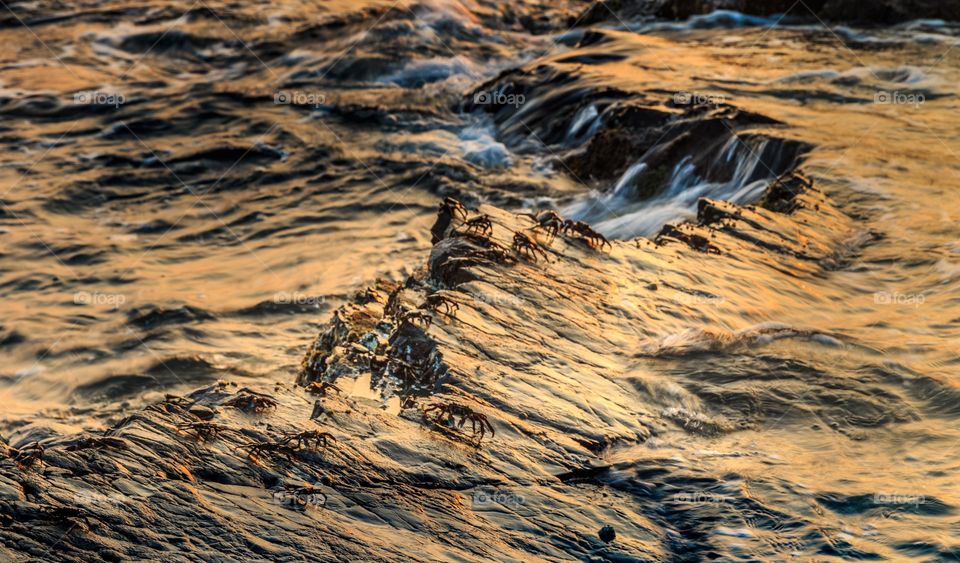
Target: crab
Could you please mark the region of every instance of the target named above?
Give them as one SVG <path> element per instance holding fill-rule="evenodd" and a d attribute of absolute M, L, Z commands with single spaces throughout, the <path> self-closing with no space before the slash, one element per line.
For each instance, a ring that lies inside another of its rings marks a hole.
<path fill-rule="evenodd" d="M 719 247 L 710 242 L 707 238 L 699 235 L 690 235 L 689 238 L 684 241 L 693 248 L 701 252 L 718 255 L 722 253 Z"/>
<path fill-rule="evenodd" d="M 478 441 L 482 440 L 488 429 L 492 437 L 495 433 L 494 429 L 485 415 L 477 412 L 468 406 L 454 402 L 443 402 L 430 404 L 423 411 L 423 418 L 436 424 L 444 423 L 448 426 L 456 422 L 458 429 L 463 428 L 466 422 L 470 421 L 473 435 Z M 430 413 L 436 413 L 431 421 Z"/>
<path fill-rule="evenodd" d="M 461 202 L 451 197 L 445 197 L 438 210 L 438 214 L 448 213 L 451 217 L 456 216 L 460 216 L 462 220 L 466 221 L 468 216 L 467 210 L 466 209 Z"/>
<path fill-rule="evenodd" d="M 442 293 L 434 293 L 429 295 L 428 295 L 424 304 L 427 307 L 438 313 L 453 318 L 459 309 L 459 304 Z"/>
<path fill-rule="evenodd" d="M 342 389 L 333 383 L 329 382 L 322 382 L 314 381 L 306 385 L 306 389 L 309 393 L 322 396 L 326 396 L 327 392 L 331 390 L 336 391 L 337 395 L 342 395 Z"/>
<path fill-rule="evenodd" d="M 465 232 L 473 232 L 483 236 L 490 237 L 493 233 L 493 224 L 489 215 L 484 214 L 466 221 L 464 225 L 465 229 Z"/>
<path fill-rule="evenodd" d="M 282 455 L 290 462 L 298 450 L 284 443 L 274 442 L 255 442 L 240 446 L 238 449 L 246 450 L 248 458 L 254 459 L 265 453 L 270 453 Z"/>
<path fill-rule="evenodd" d="M 87 449 L 102 449 L 106 448 L 119 449 L 128 449 L 128 445 L 126 441 L 120 438 L 110 437 L 105 436 L 103 437 L 84 437 L 67 446 L 65 451 L 75 451 Z"/>
<path fill-rule="evenodd" d="M 655 242 L 658 246 L 662 244 L 665 237 L 673 238 L 688 245 L 690 248 L 703 253 L 719 255 L 722 253 L 719 247 L 713 244 L 704 236 L 690 233 L 686 233 L 671 225 L 666 225 L 656 237 Z"/>
<path fill-rule="evenodd" d="M 177 432 L 193 433 L 199 441 L 208 441 L 214 439 L 219 438 L 221 434 L 227 431 L 233 431 L 235 430 L 207 421 L 192 421 L 181 423 L 177 425 Z"/>
<path fill-rule="evenodd" d="M 431 326 L 432 322 L 432 318 L 425 311 L 419 310 L 412 310 L 399 313 L 396 318 L 398 325 L 418 325 L 425 330 Z"/>
<path fill-rule="evenodd" d="M 562 217 L 555 211 L 551 210 L 547 210 L 534 217 L 537 223 L 537 227 L 547 233 L 551 239 L 555 238 L 559 232 L 563 229 L 564 221 Z"/>
<path fill-rule="evenodd" d="M 39 461 L 42 461 L 44 453 L 44 447 L 40 444 L 36 442 L 30 445 L 20 448 L 10 448 L 12 454 L 10 458 L 17 463 L 19 469 L 23 471 L 32 467 Z"/>
<path fill-rule="evenodd" d="M 389 295 L 386 303 L 384 306 L 384 315 L 387 316 L 395 317 L 403 310 L 402 295 L 406 288 L 402 285 L 395 288 Z"/>
<path fill-rule="evenodd" d="M 441 286 L 447 288 L 454 288 L 476 278 L 476 275 L 469 271 L 469 269 L 479 267 L 493 268 L 499 264 L 516 264 L 517 258 L 509 253 L 509 250 L 499 245 L 492 245 L 486 248 L 474 250 L 460 256 L 452 257 L 444 261 L 441 266 L 432 273 L 433 279 Z"/>
<path fill-rule="evenodd" d="M 253 391 L 248 388 L 243 388 L 237 392 L 236 396 L 223 403 L 223 405 L 237 408 L 246 412 L 261 413 L 271 409 L 275 409 L 278 405 L 277 401 L 268 395 Z"/>
<path fill-rule="evenodd" d="M 195 401 L 176 395 L 167 394 L 163 400 L 149 406 L 147 409 L 148 410 L 164 414 L 172 414 L 177 411 L 185 411 L 195 404 Z"/>
<path fill-rule="evenodd" d="M 278 442 L 287 446 L 294 450 L 299 450 L 306 449 L 312 451 L 322 448 L 326 448 L 329 441 L 338 441 L 329 433 L 316 430 L 311 431 L 306 431 L 298 433 L 287 433 L 283 434 Z"/>
<path fill-rule="evenodd" d="M 512 248 L 516 253 L 536 262 L 538 253 L 543 259 L 547 260 L 547 255 L 537 242 L 524 233 L 517 232 L 514 237 Z"/>
<path fill-rule="evenodd" d="M 606 246 L 612 247 L 611 243 L 601 234 L 597 232 L 588 224 L 581 221 L 567 220 L 563 222 L 562 232 L 566 234 L 575 234 L 581 236 L 591 248 L 602 250 Z"/>

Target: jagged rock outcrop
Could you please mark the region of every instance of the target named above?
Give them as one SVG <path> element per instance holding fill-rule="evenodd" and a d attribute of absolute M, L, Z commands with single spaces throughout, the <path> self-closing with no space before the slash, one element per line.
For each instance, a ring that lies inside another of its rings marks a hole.
<path fill-rule="evenodd" d="M 642 460 L 678 434 L 686 444 L 747 430 L 792 407 L 776 386 L 745 389 L 731 373 L 723 383 L 698 379 L 667 381 L 646 371 L 642 362 L 749 346 L 784 338 L 837 339 L 795 323 L 730 331 L 684 326 L 672 309 L 700 310 L 705 327 L 722 311 L 707 300 L 713 293 L 741 300 L 728 306 L 746 311 L 760 303 L 776 316 L 777 302 L 765 300 L 795 279 L 797 292 L 840 262 L 860 233 L 806 178 L 795 174 L 772 184 L 760 206 L 744 208 L 703 199 L 697 223 L 668 227 L 656 240 L 604 241 L 587 230 L 484 206 L 471 213 L 449 199 L 441 208 L 437 241 L 426 264 L 402 285 L 380 282 L 337 310 L 306 356 L 296 386 L 285 383 L 248 389 L 223 382 L 112 421 L 109 428 L 76 434 L 26 426 L 13 436 L 0 461 L 0 554 L 9 561 L 33 558 L 125 560 L 129 559 L 372 560 L 632 558 L 646 561 L 729 556 L 708 529 L 762 506 L 763 499 L 729 487 L 705 465 L 680 463 L 664 454 L 650 467 Z M 827 373 L 783 363 L 745 370 L 744 377 L 761 378 L 772 372 L 799 392 L 820 398 L 821 411 L 791 413 L 801 424 L 826 420 L 842 432 L 912 420 L 917 416 L 901 397 L 870 390 L 869 376 L 852 383 Z M 676 500 L 690 486 L 725 495 L 724 512 L 690 519 L 686 514 L 710 509 Z M 771 526 L 800 534 L 812 528 L 798 515 L 778 514 Z M 739 550 L 778 554 L 758 540 L 742 536 Z M 595 532 L 613 522 L 617 541 L 603 542 Z M 683 537 L 671 531 L 680 526 L 700 526 Z M 734 291 L 750 279 L 751 293 Z"/>

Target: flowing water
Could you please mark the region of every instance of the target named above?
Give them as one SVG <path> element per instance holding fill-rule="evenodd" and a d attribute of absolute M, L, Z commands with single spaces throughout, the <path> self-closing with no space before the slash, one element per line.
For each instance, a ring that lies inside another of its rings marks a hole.
<path fill-rule="evenodd" d="M 811 279 L 782 273 L 781 292 L 753 292 L 753 281 L 731 266 L 729 283 L 696 303 L 718 321 L 707 327 L 694 309 L 651 331 L 660 339 L 652 351 L 635 341 L 636 370 L 714 388 L 736 380 L 745 396 L 761 387 L 776 402 L 758 405 L 718 392 L 716 409 L 760 409 L 763 423 L 741 432 L 723 433 L 695 451 L 677 442 L 656 444 L 656 456 L 709 467 L 712 474 L 759 478 L 784 513 L 840 515 L 846 527 L 817 552 L 825 557 L 959 559 L 960 370 L 960 29 L 934 20 L 872 31 L 719 12 L 684 23 L 621 22 L 591 31 L 552 22 L 534 35 L 496 4 L 452 1 L 393 6 L 380 2 L 132 3 L 113 0 L 56 6 L 51 2 L 12 3 L 0 12 L 5 49 L 1 55 L 0 262 L 3 434 L 29 421 L 62 419 L 86 427 L 98 416 L 213 381 L 291 381 L 308 344 L 333 308 L 378 275 L 403 280 L 427 256 L 437 200 L 447 195 L 515 210 L 554 207 L 618 240 L 655 235 L 663 225 L 693 219 L 701 196 L 748 205 L 761 196 L 770 180 L 798 163 L 859 230 L 832 269 Z M 748 135 L 728 128 L 694 130 L 691 153 L 663 161 L 656 142 L 615 169 L 586 176 L 567 159 L 616 122 L 611 101 L 598 94 L 661 101 L 665 108 L 727 103 L 754 117 Z M 776 516 L 739 505 L 744 524 L 713 529 L 735 546 L 758 533 L 777 545 Z M 821 345 L 769 341 L 769 322 L 834 335 Z M 650 458 L 650 443 L 609 453 L 612 462 Z M 537 82 L 537 69 L 564 69 L 573 79 Z M 722 509 L 728 497 L 713 491 L 690 501 Z M 790 378 L 825 382 L 822 392 L 790 388 Z M 499 73 L 522 68 L 529 83 L 517 88 Z M 882 409 L 861 396 L 890 398 Z M 812 414 L 817 422 L 796 422 L 798 413 Z M 486 96 L 502 109 L 488 112 Z"/>

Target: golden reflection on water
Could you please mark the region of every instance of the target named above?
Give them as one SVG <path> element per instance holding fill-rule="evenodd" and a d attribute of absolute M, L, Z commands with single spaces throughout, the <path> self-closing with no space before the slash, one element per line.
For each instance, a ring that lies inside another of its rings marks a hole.
<path fill-rule="evenodd" d="M 402 279 L 426 260 L 437 194 L 427 189 L 394 189 L 378 176 L 379 142 L 389 137 L 430 141 L 447 148 L 459 141 L 447 131 L 388 134 L 355 126 L 329 125 L 270 104 L 241 108 L 200 92 L 249 95 L 285 78 L 291 69 L 241 72 L 235 68 L 181 63 L 172 58 L 121 52 L 107 41 L 130 34 L 130 28 L 78 22 L 57 26 L 5 30 L 11 49 L 0 55 L 0 94 L 26 104 L 68 103 L 75 92 L 97 88 L 128 93 L 127 103 L 115 117 L 80 112 L 68 119 L 45 119 L 42 111 L 13 117 L 0 176 L 0 194 L 11 215 L 3 225 L 4 328 L 26 338 L 8 352 L 0 395 L 8 419 L 71 404 L 110 403 L 108 396 L 75 396 L 77 388 L 111 378 L 137 375 L 129 400 L 151 399 L 170 388 L 187 389 L 216 378 L 289 382 L 305 348 L 331 309 L 377 274 Z M 960 341 L 960 216 L 957 52 L 911 42 L 889 49 L 849 49 L 827 34 L 784 30 L 743 29 L 643 35 L 612 31 L 613 43 L 582 49 L 589 54 L 623 53 L 625 59 L 592 65 L 561 62 L 570 52 L 549 54 L 544 61 L 578 70 L 584 85 L 611 86 L 669 100 L 679 92 L 720 100 L 785 123 L 755 130 L 815 145 L 805 169 L 837 206 L 853 218 L 849 248 L 839 248 L 835 271 L 798 261 L 786 272 L 774 263 L 715 262 L 709 273 L 690 267 L 683 280 L 693 287 L 712 279 L 709 291 L 719 298 L 662 311 L 640 302 L 635 314 L 647 321 L 634 336 L 615 336 L 618 347 L 632 352 L 639 341 L 699 328 L 725 335 L 770 322 L 838 335 L 857 345 L 828 350 L 809 344 L 778 343 L 761 352 L 830 365 L 851 382 L 874 375 L 902 391 L 910 408 L 896 424 L 863 424 L 845 433 L 829 428 L 837 412 L 857 411 L 847 405 L 823 404 L 824 397 L 768 381 L 740 382 L 745 393 L 773 387 L 791 407 L 742 432 L 612 451 L 609 462 L 678 458 L 682 464 L 702 464 L 712 475 L 739 474 L 748 492 L 818 521 L 820 506 L 793 491 L 930 498 L 958 507 L 956 410 L 948 399 L 929 409 L 924 377 L 957 391 Z M 288 157 L 256 163 L 239 182 L 229 167 L 216 162 L 202 172 L 164 163 L 181 154 L 230 146 L 252 147 L 260 143 L 281 145 Z M 673 390 L 670 369 L 693 374 L 702 358 L 658 362 L 638 360 L 626 368 Z M 292 2 L 248 7 L 252 16 L 268 12 L 281 26 L 308 21 L 315 4 Z M 909 541 L 903 521 L 923 527 L 922 517 L 902 514 L 885 521 L 852 518 L 861 537 L 879 531 Z M 877 103 L 877 93 L 904 94 L 922 89 L 930 94 L 921 104 Z M 177 23 L 177 31 L 205 36 L 225 34 L 208 21 Z M 108 164 L 81 165 L 105 156 L 137 162 L 129 176 Z M 625 294 L 640 294 L 643 285 L 621 278 L 608 283 Z M 345 98 L 407 96 L 385 86 L 384 92 L 346 92 Z M 521 165 L 502 177 L 542 182 Z M 150 119 L 174 125 L 172 132 L 150 133 Z M 276 305 L 303 307 L 299 314 L 262 312 Z M 332 171 L 301 178 L 302 169 L 329 164 Z M 569 330 L 594 331 L 587 314 Z M 596 364 L 620 369 L 619 360 L 596 355 Z M 173 321 L 150 321 L 155 310 L 172 312 Z M 320 9 L 333 13 L 356 3 L 326 4 Z M 265 42 L 279 31 L 251 28 Z M 334 146 L 330 154 L 314 156 L 310 147 Z M 897 70 L 917 74 L 908 81 L 896 80 Z M 98 189 L 115 193 L 115 200 L 98 199 Z M 168 364 L 185 365 L 186 382 Z M 259 173 L 267 171 L 286 178 L 267 181 Z M 739 368 L 736 356 L 719 373 Z M 408 185 L 425 173 L 411 168 Z M 797 423 L 803 413 L 822 422 Z M 881 386 L 868 390 L 883 398 Z"/>

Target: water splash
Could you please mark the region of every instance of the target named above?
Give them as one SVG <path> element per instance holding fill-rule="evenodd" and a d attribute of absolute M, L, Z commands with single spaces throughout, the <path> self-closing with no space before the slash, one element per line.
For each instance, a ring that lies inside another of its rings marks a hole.
<path fill-rule="evenodd" d="M 754 200 L 761 195 L 768 182 L 778 174 L 776 160 L 770 156 L 771 140 L 762 140 L 754 148 L 736 136 L 732 136 L 701 175 L 691 156 L 686 157 L 674 166 L 668 180 L 651 196 L 639 187 L 651 173 L 643 157 L 628 169 L 608 192 L 591 192 L 566 208 L 563 213 L 575 219 L 593 223 L 598 231 L 609 237 L 624 239 L 653 235 L 669 222 L 695 218 L 698 199 L 703 197 L 743 204 Z M 733 165 L 733 175 L 727 180 L 710 179 L 719 177 Z"/>

